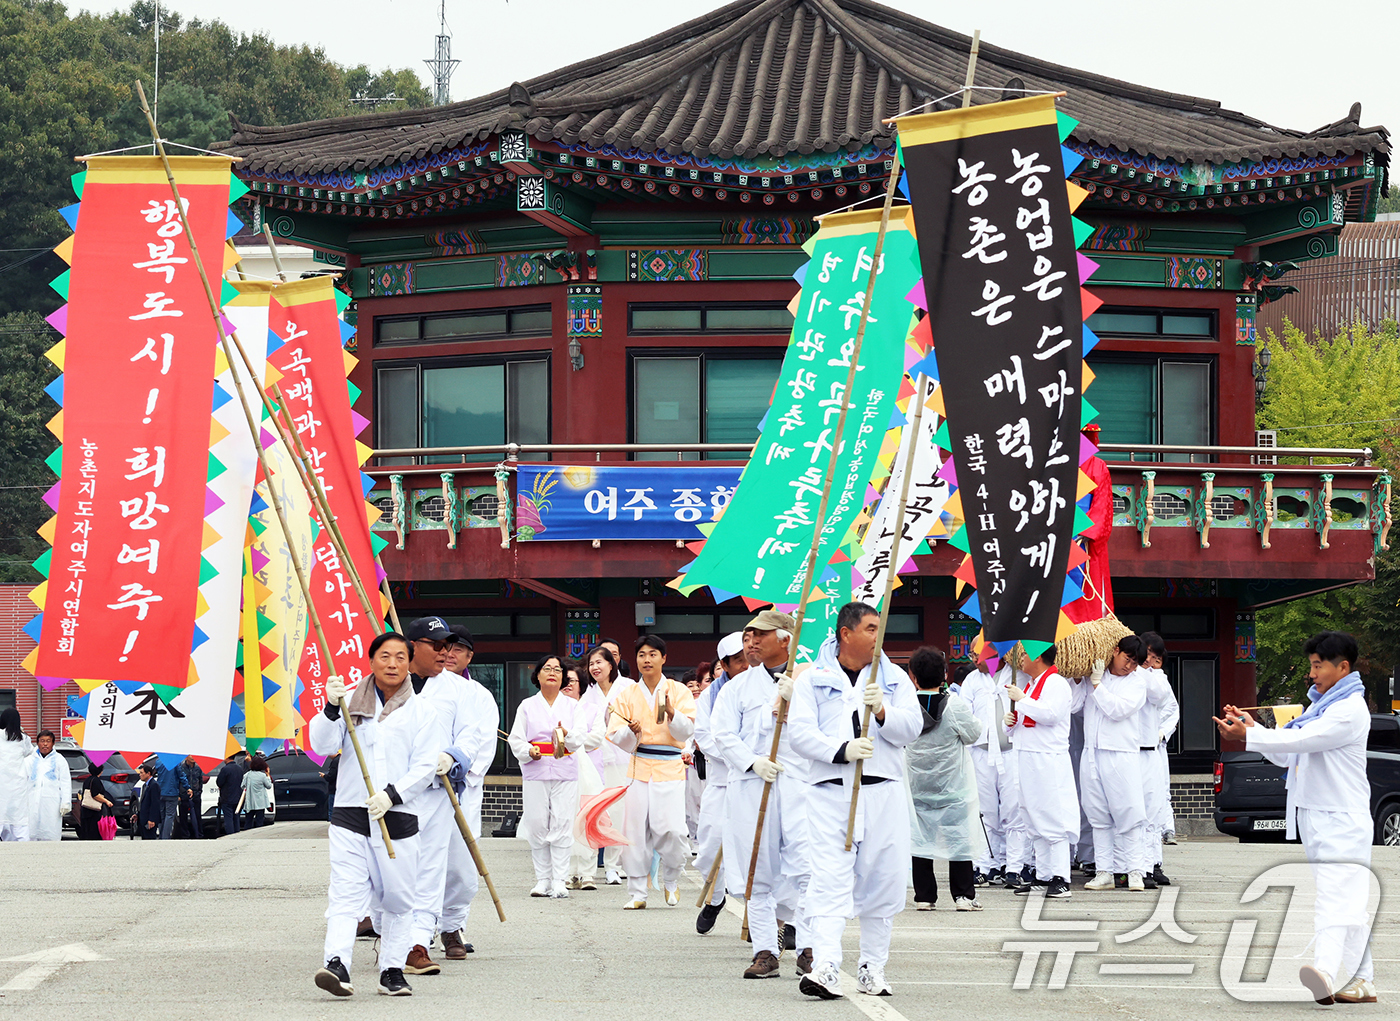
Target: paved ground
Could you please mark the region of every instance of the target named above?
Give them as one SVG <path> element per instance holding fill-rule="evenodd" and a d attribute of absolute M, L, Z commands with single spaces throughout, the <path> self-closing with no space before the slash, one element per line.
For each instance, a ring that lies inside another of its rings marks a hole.
<path fill-rule="evenodd" d="M 1159 930 L 1130 942 L 1115 942 L 1169 903 L 1153 894 L 1083 893 L 1026 914 L 1026 901 L 1000 890 L 984 891 L 982 913 L 905 911 L 897 920 L 889 976 L 896 996 L 877 1000 L 855 994 L 850 981 L 845 1002 L 821 1003 L 798 995 L 790 954 L 780 980 L 747 983 L 739 978 L 749 954 L 738 938 L 739 912 L 725 914 L 711 936 L 699 938 L 692 929 L 700 877 L 686 870 L 681 908 L 622 913 L 623 888 L 574 893 L 568 901 L 530 899 L 529 850 L 520 840 L 485 839 L 482 845 L 510 922 L 498 923 L 483 889 L 468 930 L 478 952 L 437 977 L 415 977 L 412 1001 L 373 996 L 373 953 L 368 942 L 359 942 L 352 974 L 362 993 L 335 1001 L 312 985 L 311 974 L 320 963 L 327 868 L 323 823 L 285 823 L 220 841 L 0 844 L 0 1018 L 187 1019 L 215 1010 L 288 1019 L 427 1016 L 487 1017 L 495 1021 L 569 1021 L 576 1018 L 634 1021 L 711 1016 L 729 1021 L 771 1021 L 775 1010 L 842 1021 L 921 1021 L 966 1017 L 1198 1021 L 1205 1010 L 1259 1019 L 1313 1010 L 1311 1004 L 1243 1003 L 1222 989 L 1222 958 L 1233 920 L 1240 930 L 1226 969 L 1246 955 L 1244 979 L 1261 979 L 1282 933 L 1279 969 L 1288 987 L 1311 929 L 1311 904 L 1300 896 L 1295 920 L 1283 925 L 1290 891 L 1278 887 L 1244 907 L 1239 899 L 1252 880 L 1272 866 L 1301 859 L 1297 846 L 1242 844 L 1220 838 L 1165 848 L 1176 918 L 1193 943 L 1176 942 Z M 1383 1002 L 1376 1007 L 1337 1008 L 1348 1014 L 1389 1015 L 1400 1000 L 1399 909 L 1385 896 L 1378 917 L 1374 952 Z M 1064 944 L 1082 944 L 1059 990 L 1051 953 L 1043 953 L 1033 975 L 1023 970 L 1024 954 L 1006 944 Z M 1376 848 L 1376 872 L 1387 895 L 1400 873 L 1400 850 Z M 848 931 L 846 973 L 855 973 L 855 925 Z M 1240 919 L 1258 919 L 1253 948 L 1249 943 Z"/>

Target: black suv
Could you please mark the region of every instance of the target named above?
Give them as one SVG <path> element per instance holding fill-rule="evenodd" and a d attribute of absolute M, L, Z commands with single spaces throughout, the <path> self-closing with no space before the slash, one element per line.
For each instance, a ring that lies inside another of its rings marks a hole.
<path fill-rule="evenodd" d="M 279 819 L 327 819 L 329 791 L 323 765 L 319 765 L 309 755 L 299 751 L 275 751 L 267 757 Z"/>
<path fill-rule="evenodd" d="M 1284 838 L 1286 831 L 1285 808 L 1286 803 L 1285 770 L 1268 761 L 1257 751 L 1222 752 L 1215 766 L 1215 823 L 1220 832 L 1248 841 Z M 1400 715 L 1373 713 L 1367 747 L 1367 775 L 1371 790 L 1371 811 L 1375 827 L 1375 843 L 1390 846 L 1400 846 Z"/>
<path fill-rule="evenodd" d="M 120 753 L 115 753 L 104 762 L 101 777 L 108 796 L 114 802 L 113 814 L 120 829 L 129 829 L 134 812 L 132 787 L 138 779 L 136 771 Z M 57 750 L 63 754 L 69 765 L 72 783 L 72 798 L 73 810 L 65 820 L 65 826 L 72 827 L 82 798 L 82 788 L 92 773 L 90 761 L 84 753 L 71 747 L 58 746 Z"/>

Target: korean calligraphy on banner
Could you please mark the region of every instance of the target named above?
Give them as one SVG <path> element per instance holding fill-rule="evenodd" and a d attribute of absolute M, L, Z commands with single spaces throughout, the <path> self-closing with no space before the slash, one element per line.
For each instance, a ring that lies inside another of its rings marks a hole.
<path fill-rule="evenodd" d="M 105 679 L 179 690 L 196 679 L 188 651 L 199 642 L 200 585 L 216 571 L 203 559 L 217 332 L 162 165 L 151 156 L 89 159 L 69 257 L 71 270 L 54 284 L 69 302 L 52 320 L 66 336 L 54 358 L 62 364 L 63 438 L 60 480 L 35 673 L 52 677 L 75 678 L 88 690 Z M 221 157 L 179 157 L 171 161 L 210 279 L 221 278 L 230 196 L 230 161 Z"/>
<path fill-rule="evenodd" d="M 369 423 L 353 410 L 347 373 L 357 361 L 343 350 L 344 338 L 354 332 L 338 318 L 340 296 L 327 277 L 317 277 L 277 285 L 273 291 L 269 317 L 268 348 L 269 384 L 277 382 L 287 403 L 291 421 L 326 492 L 327 500 L 354 565 L 382 621 L 383 611 L 375 553 L 385 542 L 368 529 L 380 512 L 365 502 L 370 483 L 359 467 L 372 451 L 355 438 Z M 314 542 L 309 581 L 315 606 L 337 667 L 352 688 L 367 674 L 367 648 L 378 631 L 373 620 L 367 619 L 345 565 L 341 561 L 323 521 Z M 324 683 L 329 674 L 317 641 L 305 641 L 299 674 L 302 689 L 296 697 L 300 716 L 307 720 L 324 707 Z M 299 489 L 294 471 L 289 486 Z"/>
<path fill-rule="evenodd" d="M 700 526 L 719 517 L 734 495 L 742 468 L 735 466 L 697 467 L 521 465 L 517 471 L 517 541 L 576 540 L 580 539 L 697 540 L 704 536 Z"/>
<path fill-rule="evenodd" d="M 902 529 L 899 550 L 900 563 L 894 568 L 901 572 L 930 533 L 945 534 L 939 519 L 951 492 L 950 484 L 938 475 L 941 464 L 934 437 L 938 416 L 926 409 L 921 418 Z M 883 600 L 894 547 L 894 527 L 912 430 L 915 405 L 911 400 L 892 474 L 863 541 L 865 551 L 853 565 L 854 599 L 879 607 Z M 939 388 L 939 379 L 925 377 L 924 397 L 926 404 Z"/>
<path fill-rule="evenodd" d="M 795 309 L 795 326 L 762 435 L 732 503 L 678 586 L 685 594 L 705 584 L 720 593 L 784 604 L 796 603 L 800 597 L 832 446 L 839 450 L 817 561 L 819 570 L 830 560 L 864 502 L 866 487 L 891 418 L 903 370 L 902 352 L 914 309 L 907 296 L 918 277 L 915 241 L 907 214 L 891 217 L 876 281 L 843 436 L 835 435 L 876 242 L 880 211 L 839 213 L 825 218 L 809 245 L 812 256 Z"/>
<path fill-rule="evenodd" d="M 1054 96 L 1034 97 L 900 119 L 899 132 L 917 229 L 927 297 L 965 526 L 963 540 L 974 564 L 983 634 L 988 641 L 1055 641 L 1075 516 L 1080 443 L 1083 330 L 1076 234 L 1065 182 Z"/>

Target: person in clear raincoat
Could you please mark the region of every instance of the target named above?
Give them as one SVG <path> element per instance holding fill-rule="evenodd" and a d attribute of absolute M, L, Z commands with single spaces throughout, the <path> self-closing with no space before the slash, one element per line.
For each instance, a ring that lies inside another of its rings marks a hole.
<path fill-rule="evenodd" d="M 987 853 L 987 841 L 981 824 L 976 780 L 968 748 L 983 731 L 969 701 L 945 689 L 946 657 L 940 650 L 925 645 L 914 653 L 908 666 L 924 716 L 924 732 L 905 747 L 907 785 L 910 807 L 911 843 L 916 908 L 931 911 L 937 902 L 938 889 L 933 869 L 934 857 L 949 861 L 949 883 L 956 911 L 981 911 L 974 882 L 973 860 Z"/>

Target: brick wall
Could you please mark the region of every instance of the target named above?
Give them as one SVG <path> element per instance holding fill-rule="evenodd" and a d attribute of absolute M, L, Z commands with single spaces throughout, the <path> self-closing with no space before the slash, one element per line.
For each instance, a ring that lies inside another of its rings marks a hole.
<path fill-rule="evenodd" d="M 503 822 L 506 815 L 513 812 L 518 816 L 522 811 L 522 782 L 520 776 L 487 776 L 484 782 L 482 810 L 482 833 L 489 833 Z"/>
<path fill-rule="evenodd" d="M 1204 775 L 1178 775 L 1171 778 L 1171 797 L 1173 813 L 1177 819 L 1202 819 L 1213 820 L 1214 800 L 1214 780 L 1212 776 Z"/>
<path fill-rule="evenodd" d="M 72 681 L 53 691 L 41 691 L 38 681 L 20 664 L 36 645 L 22 629 L 38 612 L 28 595 L 34 586 L 27 584 L 0 584 L 0 691 L 13 691 L 24 731 L 32 737 L 38 730 L 47 728 L 59 734 L 62 720 L 67 713 L 67 696 L 81 694 L 80 690 Z M 40 702 L 44 713 L 42 723 L 37 719 Z"/>

